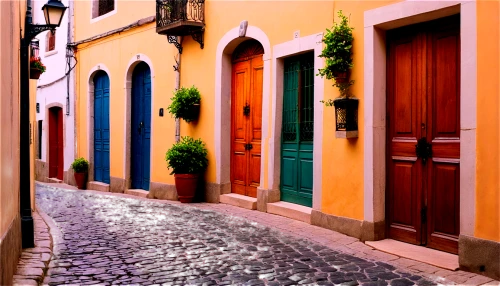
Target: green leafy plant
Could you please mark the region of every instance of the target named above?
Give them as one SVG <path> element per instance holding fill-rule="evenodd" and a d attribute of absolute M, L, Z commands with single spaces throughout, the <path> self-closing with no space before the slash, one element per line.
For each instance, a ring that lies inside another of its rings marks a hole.
<path fill-rule="evenodd" d="M 181 138 L 181 140 L 173 145 L 166 153 L 165 158 L 168 164 L 168 169 L 172 168 L 173 170 L 170 174 L 197 174 L 203 171 L 207 168 L 208 164 L 207 154 L 208 154 L 205 144 L 201 139 L 194 139 L 188 136 L 186 136 Z"/>
<path fill-rule="evenodd" d="M 87 172 L 88 170 L 89 164 L 87 160 L 82 157 L 81 158 L 75 159 L 75 160 L 71 165 L 71 166 L 76 173 L 80 173 Z"/>
<path fill-rule="evenodd" d="M 30 68 L 37 69 L 41 71 L 41 73 L 44 73 L 46 71 L 46 67 L 41 61 L 39 57 L 31 57 L 30 60 Z"/>
<path fill-rule="evenodd" d="M 174 96 L 175 97 L 171 98 L 172 102 L 168 108 L 169 113 L 173 114 L 175 118 L 183 118 L 186 122 L 190 122 L 196 120 L 197 114 L 193 113 L 192 108 L 194 104 L 199 104 L 201 100 L 201 96 L 199 90 L 193 86 L 189 88 L 182 87 L 175 91 L 174 92 Z"/>
<path fill-rule="evenodd" d="M 354 28 L 349 26 L 347 16 L 343 15 L 342 10 L 338 11 L 338 17 L 340 18 L 340 22 L 335 22 L 331 30 L 327 28 L 323 40 L 325 46 L 322 52 L 319 56 L 326 59 L 325 67 L 319 70 L 319 75 L 328 79 L 337 78 L 340 74 L 348 72 L 353 67 L 352 58 L 352 47 L 353 37 L 352 32 Z"/>

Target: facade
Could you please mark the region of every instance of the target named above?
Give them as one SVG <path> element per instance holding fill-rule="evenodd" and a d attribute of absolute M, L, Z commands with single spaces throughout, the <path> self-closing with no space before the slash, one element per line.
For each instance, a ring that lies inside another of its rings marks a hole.
<path fill-rule="evenodd" d="M 11 285 L 13 276 L 21 251 L 21 225 L 19 195 L 19 144 L 19 88 L 19 53 L 20 43 L 19 39 L 20 19 L 25 16 L 19 11 L 24 11 L 23 6 L 14 1 L 1 1 L 0 6 L 0 48 L 2 55 L 0 59 L 0 111 L 0 131 L 1 135 L 0 152 L 0 285 Z"/>
<path fill-rule="evenodd" d="M 201 14 L 191 9 L 187 15 L 205 26 L 201 35 L 168 38 L 155 32 L 169 32 L 163 19 L 187 3 L 176 1 L 163 1 L 171 6 L 157 13 L 155 2 L 75 1 L 76 16 L 74 47 L 78 63 L 76 69 L 76 154 L 90 160 L 89 188 L 114 192 L 141 193 L 151 198 L 177 200 L 173 178 L 164 159 L 165 153 L 175 141 L 176 122 L 166 111 L 174 90 L 180 86 L 196 86 L 202 94 L 200 118 L 191 124 L 180 120 L 180 135 L 200 138 L 207 143 L 209 166 L 205 174 L 204 201 L 232 204 L 293 217 L 367 241 L 390 238 L 457 254 L 462 268 L 499 279 L 500 218 L 498 213 L 500 197 L 499 85 L 499 3 L 495 1 L 389 1 L 271 2 L 206 1 Z M 325 62 L 320 56 L 324 31 L 331 26 L 339 9 L 347 15 L 354 30 L 352 92 L 359 100 L 357 137 L 348 139 L 335 136 L 335 109 L 319 102 L 337 97 L 333 82 L 315 75 Z M 423 143 L 432 144 L 432 157 L 425 162 L 414 151 L 421 138 Z M 182 47 L 182 55 L 173 43 L 176 39 Z"/>
<path fill-rule="evenodd" d="M 74 70 L 70 69 L 76 64 L 70 54 L 66 54 L 66 44 L 72 41 L 72 32 L 71 19 L 73 15 L 72 10 L 72 1 L 61 1 L 69 9 L 64 15 L 60 26 L 53 35 L 49 30 L 36 36 L 39 41 L 39 55 L 41 60 L 46 66 L 47 70 L 40 77 L 36 84 L 36 117 L 35 148 L 36 180 L 44 182 L 55 182 L 62 181 L 69 184 L 75 185 L 71 164 L 75 158 L 75 132 L 74 123 L 75 119 L 74 82 Z M 33 1 L 33 23 L 41 23 L 45 22 L 42 8 L 45 2 Z"/>

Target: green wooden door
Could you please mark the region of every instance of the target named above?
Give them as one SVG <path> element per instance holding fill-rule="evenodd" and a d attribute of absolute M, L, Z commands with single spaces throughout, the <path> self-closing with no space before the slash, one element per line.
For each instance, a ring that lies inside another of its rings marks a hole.
<path fill-rule="evenodd" d="M 314 115 L 314 53 L 308 53 L 301 55 L 285 59 L 284 68 L 283 122 L 282 126 L 281 159 L 281 200 L 310 207 L 312 207 L 313 173 L 313 137 Z"/>

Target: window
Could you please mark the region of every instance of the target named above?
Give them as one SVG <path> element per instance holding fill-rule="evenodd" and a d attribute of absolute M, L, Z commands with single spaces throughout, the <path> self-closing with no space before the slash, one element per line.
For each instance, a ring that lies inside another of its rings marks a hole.
<path fill-rule="evenodd" d="M 92 14 L 92 18 L 96 18 L 106 14 L 114 10 L 115 8 L 115 0 L 93 0 Z"/>
<path fill-rule="evenodd" d="M 37 134 L 38 132 L 38 159 L 42 159 L 42 120 L 39 120 L 38 123 Z"/>
<path fill-rule="evenodd" d="M 46 35 L 46 52 L 48 52 L 54 50 L 55 50 L 55 36 L 56 38 L 55 32 L 55 30 L 53 34 L 51 31 L 48 31 Z"/>

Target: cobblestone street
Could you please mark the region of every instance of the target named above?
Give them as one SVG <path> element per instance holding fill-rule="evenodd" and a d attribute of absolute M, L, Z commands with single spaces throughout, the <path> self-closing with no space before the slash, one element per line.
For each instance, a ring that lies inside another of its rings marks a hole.
<path fill-rule="evenodd" d="M 64 190 L 38 186 L 36 200 L 39 208 L 54 220 L 57 230 L 52 229 L 54 252 L 44 284 L 55 285 L 70 284 L 83 285 L 300 285 L 434 285 L 438 276 L 424 277 L 404 268 L 392 266 L 384 259 L 374 260 L 372 256 L 348 254 L 335 247 L 331 248 L 311 240 L 290 235 L 276 228 L 262 225 L 240 217 L 198 207 L 204 204 L 182 205 L 84 191 Z M 464 282 L 475 274 L 462 272 Z"/>

